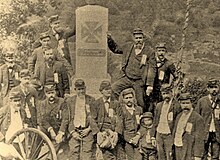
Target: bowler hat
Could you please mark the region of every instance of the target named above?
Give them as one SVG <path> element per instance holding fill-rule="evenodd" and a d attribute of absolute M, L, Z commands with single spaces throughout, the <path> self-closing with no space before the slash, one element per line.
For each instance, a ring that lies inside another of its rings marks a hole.
<path fill-rule="evenodd" d="M 85 82 L 81 79 L 77 79 L 75 82 L 75 88 L 85 88 Z"/>
<path fill-rule="evenodd" d="M 44 91 L 47 92 L 48 91 L 52 91 L 56 89 L 56 87 L 55 83 L 53 79 L 47 79 L 47 80 L 44 86 Z"/>
<path fill-rule="evenodd" d="M 99 91 L 101 92 L 102 90 L 107 89 L 111 89 L 111 85 L 110 81 L 106 80 L 103 80 L 100 85 Z"/>

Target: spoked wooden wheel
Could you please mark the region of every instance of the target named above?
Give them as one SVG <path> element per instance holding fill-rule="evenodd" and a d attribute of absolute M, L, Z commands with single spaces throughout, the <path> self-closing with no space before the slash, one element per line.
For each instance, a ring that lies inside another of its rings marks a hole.
<path fill-rule="evenodd" d="M 34 128 L 25 128 L 27 129 L 23 129 L 15 133 L 8 143 L 13 145 L 17 152 L 21 155 L 22 159 L 27 160 L 57 160 L 56 151 L 51 141 L 47 136 L 46 134 L 39 130 Z"/>

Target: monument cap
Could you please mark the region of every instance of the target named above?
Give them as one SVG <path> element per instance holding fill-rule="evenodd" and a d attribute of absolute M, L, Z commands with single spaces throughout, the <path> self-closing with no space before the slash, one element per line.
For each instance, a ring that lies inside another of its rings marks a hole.
<path fill-rule="evenodd" d="M 106 80 L 103 80 L 100 85 L 99 91 L 101 91 L 105 89 L 108 90 L 106 89 L 111 89 L 111 85 L 110 81 Z"/>
<path fill-rule="evenodd" d="M 75 88 L 85 88 L 85 82 L 81 79 L 77 79 L 75 82 Z"/>

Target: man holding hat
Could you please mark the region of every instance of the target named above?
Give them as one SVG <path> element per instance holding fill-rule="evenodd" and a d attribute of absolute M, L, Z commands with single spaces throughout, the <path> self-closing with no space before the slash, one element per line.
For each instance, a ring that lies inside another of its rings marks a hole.
<path fill-rule="evenodd" d="M 175 65 L 166 58 L 165 56 L 167 52 L 166 44 L 164 43 L 159 43 L 156 45 L 156 49 L 155 53 L 157 65 L 157 70 L 154 82 L 154 88 L 153 92 L 152 97 L 155 102 L 159 102 L 162 101 L 162 98 L 160 90 L 161 86 L 161 85 L 165 84 L 169 84 L 170 82 L 171 74 L 174 80 L 177 78 Z"/>
<path fill-rule="evenodd" d="M 0 66 L 0 93 L 1 91 L 0 98 L 0 108 L 5 104 L 7 103 L 7 96 L 9 92 L 12 88 L 16 86 L 20 83 L 19 78 L 19 73 L 21 69 L 21 68 L 19 65 L 15 64 L 15 59 L 17 52 L 17 43 L 13 41 L 9 40 L 5 40 L 3 43 L 3 49 L 2 49 L 4 60 L 4 64 Z"/>
<path fill-rule="evenodd" d="M 161 88 L 162 98 L 163 96 L 163 101 L 157 104 L 155 111 L 152 132 L 153 130 L 153 137 L 156 138 L 157 144 L 158 156 L 158 160 L 171 160 L 172 158 L 172 152 L 173 140 L 172 133 L 175 122 L 177 115 L 181 112 L 181 108 L 179 103 L 175 100 L 173 98 L 172 90 L 168 84 L 164 84 Z"/>
<path fill-rule="evenodd" d="M 144 35 L 143 31 L 139 28 L 138 28 L 134 30 L 133 35 L 134 44 L 128 47 L 125 47 L 128 49 L 123 52 L 124 60 L 122 69 L 123 73 L 123 76 L 119 79 L 112 85 L 112 89 L 114 93 L 116 98 L 118 97 L 122 90 L 132 87 L 135 91 L 136 96 L 138 105 L 142 107 L 144 111 L 148 110 L 148 109 L 145 102 L 145 96 L 147 95 L 149 96 L 153 89 L 153 85 L 156 71 L 156 62 L 155 57 L 153 51 L 150 47 L 149 45 L 144 43 Z"/>
<path fill-rule="evenodd" d="M 138 130 L 140 126 L 140 118 L 143 112 L 141 107 L 139 106 L 137 106 L 137 104 L 134 91 L 132 88 L 129 88 L 122 91 L 120 97 L 121 95 L 122 100 L 121 104 L 122 108 L 123 126 L 123 137 L 125 141 L 125 147 L 124 145 L 126 155 L 128 160 L 141 159 L 141 156 L 138 150 L 138 143 L 140 138 L 140 134 L 138 131 Z"/>
<path fill-rule="evenodd" d="M 196 112 L 193 109 L 191 101 L 191 97 L 189 93 L 182 93 L 179 98 L 180 104 L 183 111 L 177 116 L 175 125 L 173 131 L 175 150 L 175 159 L 178 160 L 190 160 L 192 159 L 197 160 L 201 160 L 203 155 L 204 149 L 205 132 L 204 128 L 205 126 L 203 118 Z"/>
<path fill-rule="evenodd" d="M 27 120 L 26 114 L 25 112 L 21 106 L 21 93 L 16 90 L 11 90 L 8 97 L 9 99 L 8 103 L 4 107 L 0 109 L 0 125 L 1 123 L 0 130 L 0 140 L 1 142 L 5 142 L 7 143 L 14 134 L 18 131 L 24 128 L 24 125 L 26 128 Z M 25 138 L 21 136 L 20 138 L 21 142 Z"/>
<path fill-rule="evenodd" d="M 219 89 L 219 80 L 211 78 L 208 82 L 207 85 L 207 89 L 209 93 L 208 95 L 203 97 L 199 99 L 197 105 L 195 109 L 204 119 L 205 123 L 205 128 L 202 129 L 205 130 L 206 133 L 205 138 L 205 150 L 203 159 L 206 160 L 207 160 L 207 158 L 209 150 L 209 146 L 211 145 L 211 155 L 212 159 L 219 159 L 220 141 L 220 108 Z"/>
<path fill-rule="evenodd" d="M 69 80 L 65 66 L 60 62 L 55 60 L 55 58 L 54 53 L 52 49 L 48 49 L 44 51 L 44 56 L 45 62 L 41 65 L 36 68 L 36 71 L 34 77 L 35 78 L 39 80 L 43 86 L 47 81 L 52 81 L 56 84 L 56 88 L 57 94 L 59 97 L 64 97 L 65 94 L 69 94 L 70 92 L 69 84 Z"/>
<path fill-rule="evenodd" d="M 70 159 L 79 160 L 91 160 L 95 159 L 95 157 L 93 153 L 93 147 L 94 141 L 90 125 L 91 118 L 90 113 L 90 104 L 96 99 L 86 94 L 86 89 L 85 82 L 81 79 L 77 79 L 75 82 L 75 87 L 76 95 L 66 98 L 66 102 L 67 106 L 69 109 L 70 118 L 68 128 L 70 135 L 71 139 L 69 141 L 70 146 L 70 150 L 68 158 Z"/>
<path fill-rule="evenodd" d="M 56 149 L 56 150 L 63 149 L 64 153 L 66 154 L 68 153 L 68 149 L 69 147 L 67 141 L 66 143 L 67 130 L 69 119 L 69 112 L 64 102 L 64 99 L 56 96 L 56 88 L 53 82 L 54 81 L 50 81 L 45 84 L 44 88 L 45 96 L 46 94 L 46 99 L 40 102 L 39 107 L 38 116 L 38 120 L 41 130 L 46 133 L 54 144 Z"/>
<path fill-rule="evenodd" d="M 102 93 L 102 97 L 99 98 L 92 103 L 91 104 L 91 125 L 92 132 L 95 137 L 97 137 L 97 144 L 101 150 L 103 155 L 103 159 L 112 159 L 116 160 L 117 156 L 117 148 L 118 138 L 119 134 L 122 135 L 122 127 L 121 108 L 118 102 L 111 99 L 111 95 L 112 93 L 111 88 L 111 84 L 108 80 L 103 80 L 100 85 L 99 91 Z"/>

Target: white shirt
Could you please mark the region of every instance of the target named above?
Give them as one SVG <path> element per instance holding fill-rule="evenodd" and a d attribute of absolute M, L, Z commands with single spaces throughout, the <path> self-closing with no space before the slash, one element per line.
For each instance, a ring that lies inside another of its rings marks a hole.
<path fill-rule="evenodd" d="M 182 136 L 184 132 L 189 118 L 193 110 L 192 108 L 188 113 L 183 112 L 178 122 L 175 135 L 174 140 L 175 147 L 176 146 L 180 147 L 183 146 Z"/>
<path fill-rule="evenodd" d="M 6 130 L 5 138 L 6 142 L 8 142 L 16 132 L 22 129 L 23 129 L 23 124 L 22 119 L 20 113 L 20 111 L 15 112 L 15 110 L 12 106 L 11 108 L 11 124 L 9 126 L 7 132 Z M 19 139 L 17 138 L 16 137 L 15 142 L 19 142 L 17 141 L 20 140 L 21 143 L 24 139 L 24 135 L 20 135 L 22 136 L 19 136 Z"/>
<path fill-rule="evenodd" d="M 86 107 L 85 100 L 85 96 L 81 98 L 80 99 L 77 95 L 75 108 L 74 119 L 74 126 L 77 127 L 86 127 Z"/>
<path fill-rule="evenodd" d="M 159 123 L 157 128 L 157 132 L 163 134 L 169 134 L 171 133 L 168 122 L 168 115 L 169 111 L 172 101 L 171 99 L 169 102 L 170 103 L 168 103 L 164 101 L 163 104 L 161 111 L 161 113 Z"/>
<path fill-rule="evenodd" d="M 214 120 L 214 115 L 212 112 L 212 117 L 210 125 L 209 132 L 216 132 Z M 212 105 L 212 108 L 214 108 L 216 104 L 214 103 L 213 103 L 211 95 L 208 95 L 210 101 Z M 219 105 L 217 104 L 216 108 L 219 108 Z M 214 109 L 214 113 L 215 112 L 218 110 Z"/>
<path fill-rule="evenodd" d="M 140 54 L 143 49 L 145 44 L 143 43 L 142 47 L 141 48 L 141 49 L 136 48 L 136 45 L 134 45 L 135 49 L 135 53 L 136 55 Z"/>
<path fill-rule="evenodd" d="M 126 104 L 125 107 L 130 114 L 133 115 L 135 110 L 134 106 L 130 107 L 129 108 Z"/>

